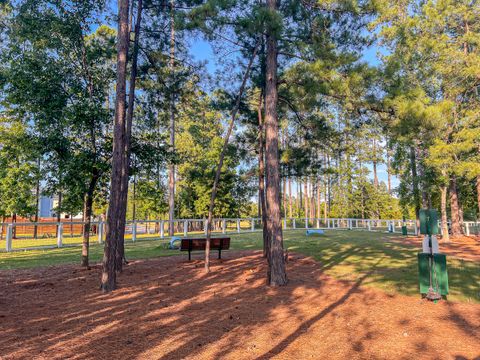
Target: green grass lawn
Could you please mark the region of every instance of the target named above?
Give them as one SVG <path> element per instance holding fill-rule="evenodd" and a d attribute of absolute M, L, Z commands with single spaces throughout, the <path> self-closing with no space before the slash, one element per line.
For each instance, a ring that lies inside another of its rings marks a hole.
<path fill-rule="evenodd" d="M 338 279 L 353 280 L 366 275 L 363 285 L 379 288 L 389 293 L 399 293 L 409 295 L 418 295 L 416 248 L 396 242 L 388 242 L 389 234 L 360 231 L 326 231 L 326 234 L 306 237 L 304 230 L 289 230 L 284 232 L 285 245 L 288 249 L 314 258 L 319 262 L 326 273 Z M 66 247 L 59 249 L 36 250 L 8 253 L 0 253 L 0 269 L 26 268 L 80 262 L 80 247 Z M 448 266 L 450 293 L 449 299 L 457 301 L 467 301 L 480 303 L 480 264 L 474 262 L 448 257 Z M 126 254 L 129 259 L 135 259 L 174 255 L 178 255 L 179 251 L 166 249 L 167 240 L 150 240 L 148 241 L 126 242 Z M 231 234 L 232 242 L 232 249 L 262 249 L 261 231 L 253 233 Z M 94 242 L 91 247 L 91 263 L 101 261 L 103 247 Z"/>

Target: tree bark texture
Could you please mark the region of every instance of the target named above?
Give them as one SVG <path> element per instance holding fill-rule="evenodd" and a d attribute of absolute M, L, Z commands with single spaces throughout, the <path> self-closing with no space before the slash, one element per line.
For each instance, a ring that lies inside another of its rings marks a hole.
<path fill-rule="evenodd" d="M 106 227 L 106 238 L 102 265 L 101 288 L 103 292 L 108 292 L 116 289 L 116 256 L 118 240 L 124 233 L 125 227 L 121 228 L 122 204 L 122 181 L 125 175 L 124 172 L 126 129 L 126 69 L 128 53 L 129 39 L 129 0 L 118 0 L 118 14 L 117 67 L 115 113 L 113 135 L 113 142 L 112 165 L 109 206 Z"/>
<path fill-rule="evenodd" d="M 455 175 L 451 175 L 450 179 L 449 190 L 450 198 L 451 220 L 451 232 L 452 236 L 458 236 L 463 234 L 463 230 L 461 221 L 460 216 L 460 211 L 458 195 L 457 186 L 457 181 Z"/>
<path fill-rule="evenodd" d="M 277 60 L 277 43 L 276 34 L 272 34 L 272 29 L 267 29 L 266 79 L 265 102 L 265 115 L 266 137 L 265 153 L 266 165 L 266 192 L 268 227 L 268 231 L 270 239 L 270 253 L 269 270 L 267 283 L 272 286 L 283 286 L 287 284 L 287 278 L 283 248 L 283 238 L 281 222 L 280 203 L 280 175 L 279 152 L 278 140 L 279 136 L 279 129 L 277 107 L 278 103 Z M 270 12 L 277 12 L 277 0 L 267 0 L 267 5 Z"/>

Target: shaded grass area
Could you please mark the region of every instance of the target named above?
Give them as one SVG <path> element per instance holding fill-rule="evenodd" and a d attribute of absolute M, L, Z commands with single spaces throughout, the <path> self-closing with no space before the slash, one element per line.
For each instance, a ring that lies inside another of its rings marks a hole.
<path fill-rule="evenodd" d="M 325 235 L 306 236 L 304 230 L 289 230 L 284 232 L 285 248 L 312 257 L 319 262 L 326 273 L 338 279 L 355 281 L 364 276 L 363 285 L 379 288 L 389 293 L 399 293 L 407 295 L 418 295 L 418 275 L 416 254 L 419 249 L 408 244 L 388 241 L 394 237 L 398 238 L 398 235 L 361 231 L 326 231 Z M 0 253 L 0 269 L 26 268 L 80 262 L 80 247 L 66 247 L 61 249 L 33 250 L 24 252 Z M 457 301 L 480 302 L 480 264 L 471 261 L 467 261 L 449 256 L 448 263 L 450 294 L 449 299 Z M 133 242 L 126 240 L 126 252 L 128 259 L 139 259 L 174 255 L 178 255 L 180 251 L 167 249 L 168 240 L 154 240 Z M 254 250 L 262 248 L 262 232 L 229 234 L 232 239 L 231 249 L 243 250 L 250 249 Z M 91 250 L 91 263 L 100 262 L 103 252 L 103 246 L 92 243 Z M 195 258 L 201 258 L 204 253 L 196 253 Z"/>

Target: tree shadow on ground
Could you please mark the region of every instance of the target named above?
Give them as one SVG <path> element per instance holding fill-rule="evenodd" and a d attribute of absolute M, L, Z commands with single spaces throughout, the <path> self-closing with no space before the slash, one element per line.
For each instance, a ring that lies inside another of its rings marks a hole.
<path fill-rule="evenodd" d="M 381 349 L 390 346 L 384 342 L 384 336 L 396 336 L 396 328 L 403 317 L 415 321 L 413 309 L 422 307 L 415 298 L 403 298 L 400 310 L 395 298 L 362 286 L 382 265 L 381 258 L 371 270 L 357 278 L 356 282 L 335 280 L 325 275 L 318 263 L 294 254 L 288 265 L 289 285 L 281 288 L 265 287 L 266 264 L 259 252 L 230 252 L 225 260 L 212 260 L 212 272 L 204 275 L 202 262 L 197 254 L 192 262 L 187 262 L 183 256 L 132 262 L 119 277 L 119 289 L 112 294 L 103 295 L 98 291 L 100 267 L 87 271 L 70 266 L 0 272 L 0 284 L 4 284 L 3 296 L 0 300 L 0 356 L 19 358 L 42 356 L 50 359 L 61 358 L 152 358 L 161 359 L 200 358 L 266 358 L 287 353 L 292 357 L 302 358 L 314 355 L 345 357 L 368 353 L 381 357 Z M 466 350 L 454 348 L 458 354 L 471 355 L 467 344 L 476 344 L 480 333 L 476 327 L 480 320 L 477 306 L 474 310 L 454 304 L 446 310 L 444 306 L 433 309 L 439 322 L 462 334 Z M 417 343 L 421 353 L 421 341 L 425 341 L 424 348 L 432 347 L 423 336 L 419 339 L 409 339 L 405 346 Z M 369 251 L 356 248 L 346 250 L 347 254 L 339 254 L 335 261 L 345 261 L 352 252 Z M 427 326 L 425 330 L 431 331 L 439 337 L 445 334 Z M 468 319 L 468 324 L 459 322 L 460 318 Z M 450 351 L 447 344 L 443 351 Z M 314 343 L 322 338 L 321 344 Z M 396 312 L 391 315 L 392 307 Z"/>

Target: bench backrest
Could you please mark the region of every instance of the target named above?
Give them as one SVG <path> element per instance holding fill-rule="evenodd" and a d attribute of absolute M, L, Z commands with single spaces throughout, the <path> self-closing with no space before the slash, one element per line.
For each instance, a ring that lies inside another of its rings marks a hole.
<path fill-rule="evenodd" d="M 181 251 L 185 251 L 192 250 L 190 251 L 199 250 L 205 250 L 206 246 L 206 238 L 189 238 L 185 239 L 181 239 Z M 227 237 L 223 238 L 211 238 L 210 245 L 210 249 L 215 250 L 228 250 L 230 245 L 230 238 Z"/>

